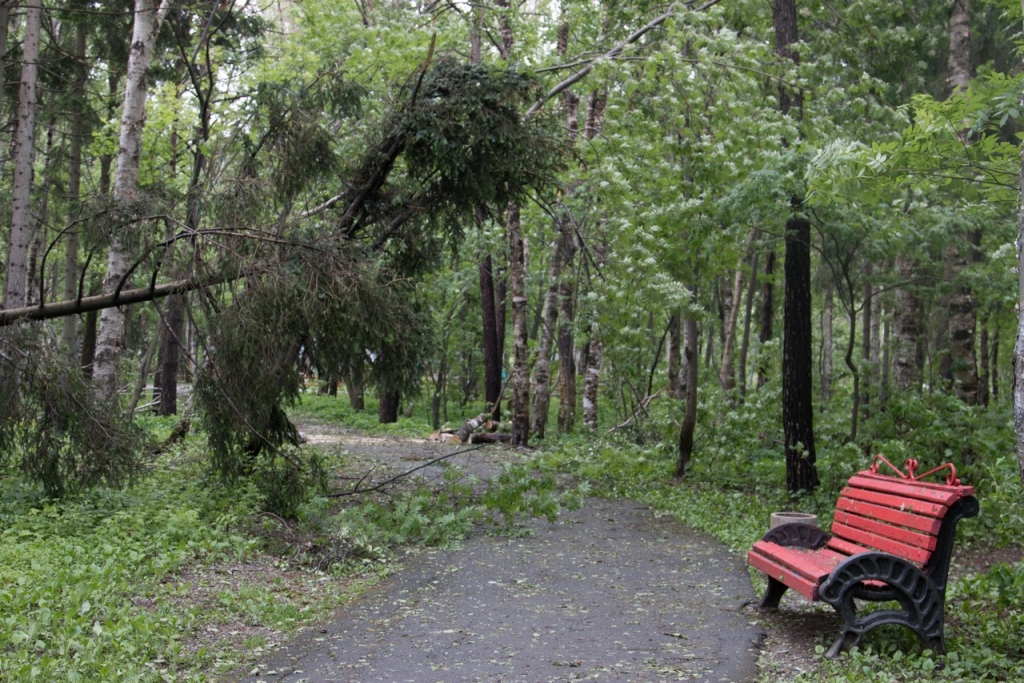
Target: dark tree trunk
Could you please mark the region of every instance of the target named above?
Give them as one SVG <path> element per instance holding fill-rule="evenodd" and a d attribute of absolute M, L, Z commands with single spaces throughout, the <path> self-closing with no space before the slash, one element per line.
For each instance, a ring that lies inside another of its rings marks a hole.
<path fill-rule="evenodd" d="M 873 300 L 873 287 L 871 283 L 872 269 L 869 264 L 866 274 L 866 281 L 863 288 L 864 303 L 863 301 L 861 326 L 862 332 L 861 357 L 861 367 L 863 371 L 860 383 L 859 398 L 863 418 L 868 418 L 870 413 L 871 389 L 873 378 L 871 372 L 871 324 L 875 302 Z"/>
<path fill-rule="evenodd" d="M 398 420 L 399 412 L 401 405 L 401 397 L 400 392 L 381 391 L 380 395 L 378 415 L 378 420 L 380 424 L 396 423 Z"/>
<path fill-rule="evenodd" d="M 683 323 L 684 328 L 685 346 L 684 352 L 686 373 L 685 394 L 686 407 L 680 431 L 678 446 L 679 452 L 675 474 L 676 479 L 684 476 L 688 465 L 692 457 L 697 413 L 697 392 L 698 372 L 697 357 L 698 333 L 696 320 L 688 316 Z"/>
<path fill-rule="evenodd" d="M 80 365 L 86 377 L 92 379 L 95 350 L 98 319 L 98 311 L 93 310 L 86 313 L 83 326 Z M 99 293 L 99 286 L 94 282 L 90 284 L 89 295 L 94 295 Z"/>
<path fill-rule="evenodd" d="M 783 425 L 785 437 L 787 489 L 791 492 L 802 490 L 810 492 L 818 486 L 813 430 L 812 333 L 810 239 L 810 224 L 808 219 L 798 213 L 802 208 L 802 198 L 794 196 L 791 200 L 793 214 L 787 219 L 785 242 L 785 287 L 782 377 Z M 778 54 L 798 65 L 800 59 L 791 47 L 798 39 L 795 0 L 775 0 L 773 4 L 773 20 Z M 781 114 L 788 117 L 792 108 L 797 110 L 798 118 L 802 118 L 802 95 L 799 91 L 791 92 L 788 85 L 781 83 L 779 89 Z"/>
<path fill-rule="evenodd" d="M 985 406 L 989 406 L 989 376 L 990 372 L 989 357 L 989 339 L 988 328 L 989 318 L 983 320 L 981 327 L 979 355 L 980 365 L 979 379 L 978 383 L 979 391 L 978 398 L 981 405 Z"/>
<path fill-rule="evenodd" d="M 166 324 L 160 327 L 162 332 L 160 353 L 159 386 L 159 414 L 165 416 L 177 414 L 177 380 L 181 346 L 180 342 L 184 329 L 185 308 L 184 295 L 174 295 L 168 299 L 166 315 Z"/>
<path fill-rule="evenodd" d="M 788 491 L 812 491 L 818 486 L 813 428 L 812 369 L 812 335 L 810 239 L 810 222 L 805 216 L 793 215 L 788 219 L 786 228 L 784 327 L 782 378 L 783 425 L 785 436 L 787 483 Z"/>
<path fill-rule="evenodd" d="M 997 400 L 999 395 L 999 366 L 998 362 L 999 348 L 999 325 L 995 324 L 991 333 L 991 358 L 990 362 L 991 372 L 991 397 L 992 401 Z M 993 317 L 998 321 L 998 316 Z"/>
<path fill-rule="evenodd" d="M 682 398 L 681 368 L 682 364 L 682 334 L 680 313 L 677 309 L 671 316 L 669 321 L 668 350 L 668 385 L 667 392 L 669 397 L 676 399 Z"/>
<path fill-rule="evenodd" d="M 747 370 L 747 363 L 749 354 L 751 323 L 752 323 L 753 303 L 757 284 L 758 252 L 754 251 L 751 258 L 751 272 L 745 302 L 743 333 L 738 364 L 738 372 L 739 392 L 741 401 L 745 398 L 746 392 Z"/>
<path fill-rule="evenodd" d="M 496 406 L 501 388 L 501 367 L 495 298 L 495 291 L 491 255 L 487 254 L 479 266 L 480 291 L 482 304 L 484 383 L 486 410 L 494 409 L 493 415 L 495 420 L 500 420 L 500 406 Z"/>
<path fill-rule="evenodd" d="M 762 299 L 760 332 L 759 336 L 760 348 L 757 371 L 759 388 L 767 382 L 769 367 L 769 359 L 765 347 L 773 337 L 774 303 L 774 273 L 776 254 L 774 249 L 770 249 L 765 256 L 764 276 L 762 286 Z"/>

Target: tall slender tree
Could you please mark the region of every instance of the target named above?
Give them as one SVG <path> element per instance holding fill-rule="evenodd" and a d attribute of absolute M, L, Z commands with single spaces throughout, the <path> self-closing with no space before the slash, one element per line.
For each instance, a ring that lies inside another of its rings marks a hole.
<path fill-rule="evenodd" d="M 14 179 L 12 185 L 12 209 L 10 233 L 8 244 L 4 301 L 5 308 L 20 308 L 28 303 L 28 261 L 32 230 L 31 193 L 33 180 L 34 143 L 37 97 L 36 92 L 37 84 L 42 6 L 40 0 L 27 0 L 25 6 L 25 28 L 22 50 L 22 67 L 19 88 L 18 116 L 14 155 Z"/>
<path fill-rule="evenodd" d="M 115 225 L 108 254 L 106 273 L 103 283 L 103 293 L 115 295 L 123 288 L 128 274 L 130 254 L 120 233 L 129 228 L 143 217 L 139 201 L 139 170 L 142 152 L 142 134 L 146 117 L 147 80 L 157 38 L 168 8 L 167 0 L 136 0 L 133 18 L 132 42 L 126 71 L 124 96 L 117 154 L 117 168 L 113 185 L 113 199 L 117 212 L 119 224 Z M 115 400 L 119 389 L 118 368 L 121 354 L 125 320 L 124 312 L 117 307 L 103 309 L 98 325 L 93 375 L 98 395 L 109 402 Z"/>

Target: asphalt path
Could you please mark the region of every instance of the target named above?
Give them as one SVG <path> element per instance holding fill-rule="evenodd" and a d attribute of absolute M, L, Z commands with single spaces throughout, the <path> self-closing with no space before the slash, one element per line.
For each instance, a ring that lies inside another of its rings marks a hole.
<path fill-rule="evenodd" d="M 455 549 L 424 552 L 405 561 L 403 568 L 337 614 L 332 622 L 302 633 L 259 666 L 259 674 L 240 679 L 252 683 L 520 681 L 529 682 L 592 680 L 632 683 L 687 680 L 718 682 L 754 681 L 758 675 L 756 663 L 763 634 L 749 607 L 754 598 L 743 560 L 711 538 L 630 501 L 591 499 L 580 510 L 564 513 L 556 523 L 532 522 L 530 536 L 512 539 L 476 532 Z"/>

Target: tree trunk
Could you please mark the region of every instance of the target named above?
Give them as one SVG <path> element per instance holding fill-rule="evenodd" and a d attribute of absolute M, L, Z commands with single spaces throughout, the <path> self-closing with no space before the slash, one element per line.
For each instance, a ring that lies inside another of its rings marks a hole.
<path fill-rule="evenodd" d="M 161 333 L 160 364 L 159 372 L 160 378 L 160 387 L 158 413 L 163 416 L 173 415 L 177 413 L 177 382 L 180 357 L 181 341 L 184 332 L 185 312 L 185 303 L 184 294 L 169 296 L 164 324 L 160 326 Z"/>
<path fill-rule="evenodd" d="M 364 388 L 362 380 L 346 377 L 344 381 L 350 404 L 350 408 L 354 411 L 362 412 L 365 409 Z"/>
<path fill-rule="evenodd" d="M 496 405 L 501 387 L 501 367 L 495 299 L 494 283 L 491 254 L 488 253 L 481 262 L 479 268 L 480 291 L 482 303 L 484 384 L 485 402 L 487 410 L 494 409 L 495 419 L 500 419 L 500 406 Z"/>
<path fill-rule="evenodd" d="M 138 195 L 142 134 L 144 125 L 148 73 L 156 40 L 168 6 L 166 2 L 157 3 L 153 0 L 136 0 L 131 47 L 127 66 L 116 173 L 114 180 L 113 197 L 124 225 L 139 218 Z M 93 377 L 97 387 L 97 396 L 113 405 L 119 389 L 118 366 L 121 354 L 124 325 L 124 313 L 119 307 L 103 309 L 98 326 Z M 110 244 L 103 288 L 104 293 L 112 294 L 121 288 L 129 266 L 129 256 L 116 232 Z"/>
<path fill-rule="evenodd" d="M 870 263 L 866 271 L 865 282 L 863 286 L 863 299 L 861 327 L 862 331 L 861 360 L 862 377 L 860 382 L 859 399 L 865 419 L 869 414 L 869 406 L 871 399 L 870 393 L 873 380 L 870 363 L 871 347 L 871 323 L 875 303 L 873 299 L 873 288 L 871 281 L 873 272 Z"/>
<path fill-rule="evenodd" d="M 753 305 L 757 282 L 758 253 L 755 249 L 752 254 L 751 261 L 751 272 L 745 302 L 743 334 L 739 358 L 738 377 L 741 402 L 746 397 L 747 375 L 747 363 L 749 355 L 750 335 L 752 319 Z"/>
<path fill-rule="evenodd" d="M 682 362 L 682 335 L 680 311 L 677 309 L 672 313 L 669 321 L 668 350 L 668 382 L 667 393 L 670 398 L 677 399 L 682 398 L 681 368 Z"/>
<path fill-rule="evenodd" d="M 969 285 L 959 281 L 961 272 L 967 267 L 968 261 L 955 245 L 947 245 L 943 254 L 947 267 L 947 274 L 953 281 L 953 287 L 948 299 L 948 334 L 950 370 L 955 392 L 961 401 L 969 405 L 976 405 L 979 401 L 979 386 L 974 342 L 976 323 L 976 316 L 973 293 Z"/>
<path fill-rule="evenodd" d="M 153 332 L 147 349 L 140 361 L 135 387 L 134 389 L 126 411 L 129 416 L 133 414 L 145 389 L 153 356 L 160 342 L 159 325 Z"/>
<path fill-rule="evenodd" d="M 848 438 L 849 442 L 854 442 L 857 435 L 860 411 L 860 403 L 863 392 L 861 390 L 861 376 L 858 368 L 855 364 L 853 358 L 856 341 L 856 310 L 850 306 L 848 318 L 849 334 L 847 347 L 844 359 L 853 379 L 851 417 L 851 424 Z"/>
<path fill-rule="evenodd" d="M 980 404 L 987 407 L 989 404 L 989 335 L 988 331 L 989 319 L 987 316 L 982 322 L 981 327 L 979 357 L 980 362 L 979 383 L 979 400 Z"/>
<path fill-rule="evenodd" d="M 783 421 L 786 453 L 787 488 L 790 492 L 814 490 L 818 484 L 813 427 L 812 349 L 810 267 L 810 224 L 807 218 L 795 214 L 787 220 L 785 264 L 784 339 L 783 345 L 782 384 Z"/>
<path fill-rule="evenodd" d="M 834 344 L 833 337 L 833 307 L 834 299 L 833 284 L 830 278 L 826 287 L 823 304 L 822 323 L 821 380 L 821 399 L 823 403 L 827 403 L 831 395 L 831 382 L 833 371 L 832 353 Z"/>
<path fill-rule="evenodd" d="M 74 55 L 76 64 L 72 95 L 74 102 L 71 114 L 72 118 L 69 147 L 68 184 L 67 192 L 69 205 L 65 250 L 64 298 L 68 300 L 77 297 L 79 278 L 79 227 L 74 227 L 79 218 L 81 210 L 80 197 L 82 150 L 87 130 L 85 116 L 88 67 L 86 60 L 87 31 L 84 22 L 79 22 L 76 27 Z M 76 316 L 66 316 L 62 322 L 62 344 L 74 356 L 77 351 L 78 333 Z"/>
<path fill-rule="evenodd" d="M 766 344 L 773 338 L 774 302 L 774 271 L 776 256 L 775 250 L 771 249 L 766 253 L 762 291 L 761 321 L 759 338 L 760 346 L 757 371 L 759 388 L 767 382 L 770 362 L 766 348 Z"/>
<path fill-rule="evenodd" d="M 954 0 L 949 25 L 949 49 L 948 66 L 949 70 L 948 85 L 951 92 L 966 90 L 971 74 L 971 0 Z"/>
<path fill-rule="evenodd" d="M 871 386 L 879 397 L 879 401 L 881 404 L 880 384 L 882 313 L 883 303 L 880 294 L 882 289 L 877 286 L 872 286 L 872 312 L 870 330 L 869 376 Z"/>
<path fill-rule="evenodd" d="M 724 392 L 731 392 L 736 386 L 734 366 L 734 352 L 740 305 L 743 291 L 742 283 L 743 271 L 743 266 L 757 231 L 751 228 L 746 239 L 743 252 L 738 259 L 732 282 L 727 311 L 728 315 L 724 323 L 724 335 L 722 359 L 722 364 L 720 370 L 720 382 Z"/>
<path fill-rule="evenodd" d="M 995 323 L 991 335 L 991 359 L 990 363 L 991 371 L 991 399 L 993 402 L 997 400 L 999 395 L 999 348 L 1000 336 L 999 325 Z M 998 322 L 998 315 L 994 317 Z"/>
<path fill-rule="evenodd" d="M 793 196 L 791 200 L 793 214 L 786 220 L 785 243 L 785 286 L 782 382 L 783 423 L 785 437 L 787 489 L 791 492 L 814 490 L 818 484 L 813 430 L 812 345 L 810 235 L 810 221 L 799 213 L 802 209 L 802 198 Z M 773 0 L 773 19 L 777 53 L 795 64 L 799 63 L 798 55 L 791 47 L 798 39 L 795 0 Z M 780 111 L 788 117 L 792 108 L 797 110 L 798 118 L 802 118 L 802 95 L 800 91 L 791 94 L 789 86 L 783 83 L 779 85 Z"/>
<path fill-rule="evenodd" d="M 10 20 L 10 8 L 14 4 L 14 0 L 0 0 L 0 84 L 5 84 L 6 68 L 7 62 L 6 57 L 8 49 L 9 28 Z M 2 109 L 4 98 L 4 88 L 0 86 L 0 111 Z"/>
<path fill-rule="evenodd" d="M 879 399 L 882 404 L 887 403 L 891 372 L 891 325 L 887 319 L 882 325 L 881 375 L 881 382 L 879 395 Z"/>
<path fill-rule="evenodd" d="M 784 326 L 782 377 L 783 426 L 785 435 L 787 488 L 790 492 L 814 490 L 818 484 L 813 427 L 811 298 L 810 277 L 810 223 L 804 216 L 794 215 L 787 220 L 786 232 Z"/>
<path fill-rule="evenodd" d="M 528 314 L 526 288 L 527 262 L 526 245 L 522 235 L 519 206 L 512 202 L 507 209 L 507 226 L 510 262 L 509 275 L 512 303 L 512 317 L 514 348 L 512 374 L 512 431 L 511 444 L 518 446 L 526 446 L 528 442 L 530 422 L 529 415 L 528 323 Z"/>
<path fill-rule="evenodd" d="M 537 438 L 544 438 L 548 415 L 550 396 L 551 361 L 559 310 L 558 298 L 563 249 L 562 244 L 564 238 L 560 233 L 554 240 L 548 276 L 548 286 L 543 307 L 543 325 L 541 332 L 538 353 L 534 368 L 534 395 L 531 416 L 531 430 Z"/>
<path fill-rule="evenodd" d="M 25 30 L 22 45 L 22 66 L 19 90 L 18 119 L 14 142 L 14 177 L 11 189 L 11 223 L 7 257 L 4 302 L 5 309 L 24 307 L 28 301 L 27 263 L 32 229 L 32 220 L 30 200 L 33 176 L 34 141 L 36 106 L 37 101 L 36 92 L 42 6 L 40 0 L 25 0 Z"/>
<path fill-rule="evenodd" d="M 603 345 L 600 335 L 600 327 L 596 321 L 591 324 L 591 334 L 589 342 L 584 382 L 583 411 L 583 421 L 585 426 L 593 430 L 598 429 L 598 396 L 601 364 L 603 359 Z"/>
<path fill-rule="evenodd" d="M 1018 182 L 1018 221 L 1016 241 L 1018 286 L 1017 319 L 1016 339 L 1013 356 L 1012 404 L 1015 428 L 1019 475 L 1024 483 L 1024 146 L 1022 146 L 1021 167 Z M 1024 95 L 1022 95 L 1020 106 L 1024 106 Z M 1024 8 L 1024 0 L 1022 0 L 1022 8 Z"/>
<path fill-rule="evenodd" d="M 575 353 L 572 330 L 574 318 L 574 290 L 572 278 L 563 276 L 559 288 L 559 302 L 560 306 L 558 332 L 559 373 L 560 387 L 560 402 L 558 416 L 559 433 L 569 433 L 573 431 L 575 420 L 576 392 L 576 380 Z M 571 273 L 575 255 L 575 244 L 570 221 L 566 220 L 562 223 L 563 237 L 564 265 L 569 266 L 565 269 Z"/>
<path fill-rule="evenodd" d="M 675 474 L 676 479 L 685 476 L 686 470 L 692 457 L 697 413 L 697 392 L 698 372 L 697 357 L 698 333 L 696 320 L 688 316 L 683 323 L 685 340 L 685 348 L 684 352 L 686 372 L 685 401 L 685 411 L 683 420 L 681 425 L 678 446 L 679 452 Z"/>
<path fill-rule="evenodd" d="M 395 391 L 382 391 L 379 395 L 378 423 L 385 424 L 396 423 L 398 419 L 401 402 L 401 396 L 399 392 Z"/>
<path fill-rule="evenodd" d="M 43 304 L 46 300 L 45 283 L 45 259 L 41 264 L 40 257 L 45 251 L 48 240 L 47 233 L 49 222 L 48 218 L 49 198 L 52 193 L 52 181 L 54 173 L 53 137 L 54 125 L 51 121 L 47 128 L 46 141 L 43 152 L 44 163 L 42 171 L 42 180 L 38 190 L 39 198 L 33 211 L 33 226 L 26 282 L 27 305 Z M 45 107 L 40 101 L 36 106 Z"/>
<path fill-rule="evenodd" d="M 967 252 L 972 251 L 980 244 L 980 234 L 958 229 L 960 239 L 948 243 L 943 250 L 947 278 L 953 286 L 948 299 L 948 332 L 949 374 L 958 397 L 967 405 L 976 405 L 979 401 L 978 375 L 974 344 L 976 316 L 973 294 L 970 285 L 962 281 L 961 274 L 968 264 Z M 950 93 L 957 93 L 966 89 L 971 76 L 971 0 L 954 0 L 949 25 L 949 55 L 948 60 Z M 967 133 L 961 132 L 964 144 L 968 144 Z"/>
<path fill-rule="evenodd" d="M 917 351 L 919 328 L 916 293 L 905 284 L 895 291 L 895 307 L 893 313 L 894 334 L 893 347 L 893 383 L 898 391 L 917 391 L 920 387 L 920 378 L 917 360 Z M 902 255 L 896 260 L 896 268 L 899 278 L 906 283 L 913 278 L 913 263 Z"/>

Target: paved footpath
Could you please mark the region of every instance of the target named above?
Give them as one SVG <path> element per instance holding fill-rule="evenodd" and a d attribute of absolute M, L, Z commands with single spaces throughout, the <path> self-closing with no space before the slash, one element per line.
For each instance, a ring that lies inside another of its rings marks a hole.
<path fill-rule="evenodd" d="M 754 681 L 761 631 L 746 606 L 753 600 L 749 579 L 740 556 L 727 552 L 717 541 L 631 502 L 592 499 L 580 510 L 563 514 L 555 524 L 534 521 L 530 537 L 513 540 L 476 533 L 455 550 L 425 552 L 407 561 L 403 569 L 339 613 L 331 624 L 305 632 L 275 653 L 257 676 L 241 679 L 250 683 L 393 682 L 523 681 L 527 683 L 591 680 L 631 683 L 686 680 L 717 682 Z"/>

